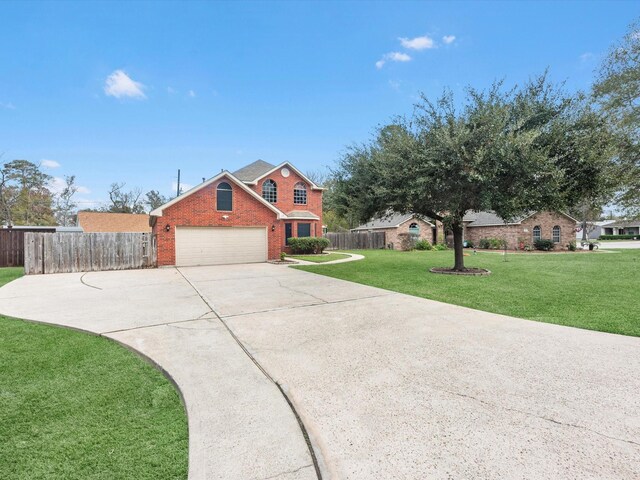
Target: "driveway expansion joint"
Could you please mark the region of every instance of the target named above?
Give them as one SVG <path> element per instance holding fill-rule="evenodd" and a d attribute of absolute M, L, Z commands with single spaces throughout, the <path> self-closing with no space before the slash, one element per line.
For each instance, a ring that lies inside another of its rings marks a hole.
<path fill-rule="evenodd" d="M 288 471 L 279 473 L 278 474 L 267 477 L 262 477 L 255 480 L 269 480 L 278 478 L 284 475 L 288 475 L 296 473 L 306 468 L 312 467 L 313 466 L 312 462 L 311 464 L 304 465 L 300 467 L 293 470 Z"/>

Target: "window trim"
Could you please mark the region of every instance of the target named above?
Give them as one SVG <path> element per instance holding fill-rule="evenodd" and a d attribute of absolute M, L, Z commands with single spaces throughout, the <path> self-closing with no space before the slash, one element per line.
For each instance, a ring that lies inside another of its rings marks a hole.
<path fill-rule="evenodd" d="M 298 182 L 294 185 L 293 192 L 293 201 L 294 205 L 307 205 L 308 201 L 308 190 L 307 185 L 303 182 Z M 304 195 L 304 202 L 300 202 L 296 201 L 296 195 L 297 191 L 302 191 Z"/>
<path fill-rule="evenodd" d="M 561 241 L 561 228 L 559 225 L 555 225 L 552 229 L 552 241 L 555 243 L 560 243 Z M 556 238 L 556 229 L 557 231 L 557 241 Z"/>
<path fill-rule="evenodd" d="M 408 228 L 408 232 L 411 234 L 414 234 L 419 235 L 420 233 L 420 225 L 416 222 L 411 222 Z M 414 230 L 416 231 L 412 231 L 412 227 Z M 415 227 L 412 226 L 416 225 L 415 226 Z"/>
<path fill-rule="evenodd" d="M 221 181 L 216 187 L 216 211 L 227 212 L 233 212 L 233 188 L 230 183 L 225 181 Z M 230 193 L 230 209 L 219 209 L 220 196 L 219 191 L 228 192 Z M 225 185 L 229 188 L 219 188 L 223 185 Z"/>
<path fill-rule="evenodd" d="M 278 196 L 277 193 L 277 188 L 278 190 L 277 184 L 272 178 L 268 178 L 263 181 L 262 186 L 262 198 L 270 203 L 277 203 Z M 265 191 L 266 185 L 272 189 L 269 191 Z M 270 196 L 267 199 L 267 193 Z M 273 197 L 273 200 L 270 198 Z"/>

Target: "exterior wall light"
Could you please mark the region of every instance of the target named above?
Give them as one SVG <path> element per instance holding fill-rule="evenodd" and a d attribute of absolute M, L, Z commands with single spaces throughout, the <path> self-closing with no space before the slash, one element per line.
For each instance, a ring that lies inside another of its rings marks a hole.
<path fill-rule="evenodd" d="M 169 224 L 167 224 L 164 229 L 165 229 L 166 232 L 169 232 L 171 228 Z"/>
<path fill-rule="evenodd" d="M 271 229 L 272 232 L 275 231 L 275 227 L 276 228 L 274 224 L 272 224 Z"/>

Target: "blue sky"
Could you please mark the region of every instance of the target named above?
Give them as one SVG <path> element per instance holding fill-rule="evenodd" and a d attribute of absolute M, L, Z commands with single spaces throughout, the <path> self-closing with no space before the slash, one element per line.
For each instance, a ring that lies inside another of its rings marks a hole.
<path fill-rule="evenodd" d="M 74 173 L 83 189 L 78 195 L 82 208 L 106 200 L 106 189 L 113 181 L 170 195 L 178 167 L 185 183 L 193 185 L 223 169 L 233 170 L 260 158 L 275 164 L 289 160 L 305 172 L 332 165 L 347 145 L 367 140 L 376 126 L 398 114 L 411 113 L 418 92 L 435 97 L 447 86 L 459 94 L 466 84 L 481 88 L 502 77 L 509 84 L 518 83 L 549 68 L 553 80 L 565 81 L 568 90 L 588 88 L 597 66 L 611 44 L 622 37 L 628 24 L 640 15 L 640 3 L 619 1 L 599 2 L 249 2 L 207 3 L 185 2 L 87 2 L 0 2 L 0 149 L 3 161 L 22 158 L 47 165 L 47 172 L 57 177 Z"/>

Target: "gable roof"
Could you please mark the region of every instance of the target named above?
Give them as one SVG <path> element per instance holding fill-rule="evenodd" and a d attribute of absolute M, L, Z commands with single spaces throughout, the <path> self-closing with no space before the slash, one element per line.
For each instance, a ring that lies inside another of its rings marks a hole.
<path fill-rule="evenodd" d="M 259 180 L 284 167 L 288 168 L 294 172 L 305 181 L 310 184 L 313 190 L 325 190 L 324 188 L 317 185 L 311 180 L 307 177 L 294 166 L 288 162 L 284 162 L 276 166 L 271 166 L 272 168 L 262 173 L 257 175 L 254 179 L 250 180 L 242 180 L 246 183 L 252 185 L 256 185 Z M 263 160 L 259 160 L 236 172 L 241 172 L 241 171 L 247 168 L 252 167 L 251 170 L 257 170 L 265 168 L 263 164 L 270 165 L 266 162 L 261 161 Z M 252 166 L 258 163 L 259 162 L 263 162 L 258 166 L 254 168 Z"/>
<path fill-rule="evenodd" d="M 387 215 L 372 219 L 372 220 L 351 230 L 368 230 L 375 229 L 396 228 L 398 227 L 407 221 L 415 217 L 420 218 L 419 216 L 413 213 L 401 214 L 391 212 Z M 432 225 L 428 220 L 423 220 L 428 223 Z"/>
<path fill-rule="evenodd" d="M 191 189 L 161 206 L 153 210 L 149 215 L 156 217 L 162 216 L 163 210 L 169 207 L 209 185 L 224 177 L 230 180 L 255 199 L 277 214 L 278 219 L 286 218 L 286 216 L 283 212 L 256 193 L 248 187 L 243 182 L 227 171 L 223 170 L 219 174 L 192 188 Z"/>
<path fill-rule="evenodd" d="M 108 212 L 102 212 L 80 211 L 77 215 L 77 223 L 86 233 L 107 232 L 113 232 L 128 233 L 141 232 L 145 233 L 152 231 L 149 223 L 149 215 L 145 214 L 114 213 Z"/>
<path fill-rule="evenodd" d="M 504 219 L 492 211 L 484 211 L 478 212 L 468 211 L 463 218 L 463 222 L 469 222 L 467 226 L 469 227 L 492 226 L 504 226 L 505 222 Z M 512 222 L 507 222 L 506 225 L 518 225 L 524 220 L 534 215 L 539 212 L 531 211 L 532 212 L 515 217 Z M 577 221 L 563 212 L 556 212 L 574 221 Z"/>
<path fill-rule="evenodd" d="M 611 223 L 605 223 L 604 226 L 611 228 L 615 227 L 616 228 L 640 227 L 640 220 L 620 220 L 616 221 L 612 221 Z"/>
<path fill-rule="evenodd" d="M 233 174 L 236 178 L 244 182 L 252 182 L 269 172 L 273 170 L 275 166 L 260 159 L 235 171 Z"/>

